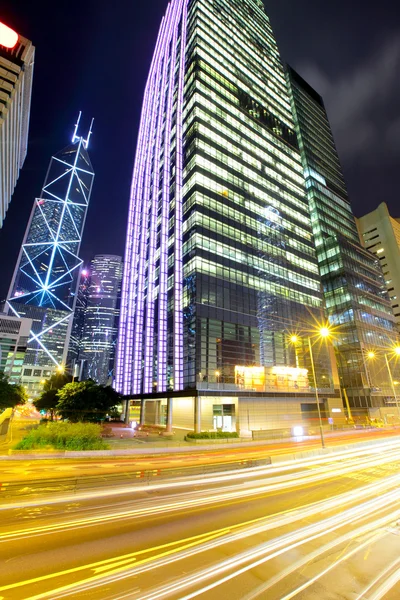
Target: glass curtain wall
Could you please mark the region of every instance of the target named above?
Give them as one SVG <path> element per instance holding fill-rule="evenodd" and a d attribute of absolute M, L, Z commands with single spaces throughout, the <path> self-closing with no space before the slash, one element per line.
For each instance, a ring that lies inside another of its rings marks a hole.
<path fill-rule="evenodd" d="M 390 382 L 382 357 L 384 351 L 389 351 L 396 341 L 396 330 L 379 260 L 361 246 L 340 163 L 324 104 L 319 94 L 291 68 L 287 66 L 287 79 L 291 93 L 293 112 L 295 117 L 306 182 L 307 192 L 326 307 L 332 325 L 339 327 L 335 342 L 342 385 L 346 390 L 353 407 L 363 408 L 384 405 L 386 397 L 392 394 Z M 381 353 L 381 360 L 368 361 L 368 352 L 373 350 Z"/>
<path fill-rule="evenodd" d="M 297 366 L 299 359 L 288 341 L 289 333 L 313 326 L 322 314 L 322 297 L 302 165 L 284 73 L 274 36 L 262 2 L 251 0 L 178 0 L 171 2 L 162 24 L 146 89 L 134 170 L 121 307 L 116 386 L 125 393 L 149 393 L 156 391 L 191 389 L 214 383 L 235 384 L 235 366 Z"/>

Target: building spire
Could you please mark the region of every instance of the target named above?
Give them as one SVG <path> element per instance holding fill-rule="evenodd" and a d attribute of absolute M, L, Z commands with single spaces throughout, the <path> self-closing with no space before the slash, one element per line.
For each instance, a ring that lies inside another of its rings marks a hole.
<path fill-rule="evenodd" d="M 87 137 L 88 138 L 84 139 L 78 135 L 78 130 L 82 113 L 80 110 L 72 138 L 72 143 L 74 143 L 79 140 L 82 140 L 83 145 L 85 149 L 87 149 L 92 131 L 93 126 L 94 118 L 92 118 L 90 126 Z"/>
<path fill-rule="evenodd" d="M 73 143 L 79 139 L 79 136 L 77 136 L 77 133 L 81 117 L 82 111 L 80 111 L 78 116 L 77 123 L 76 121 L 74 132 L 72 138 L 72 143 Z"/>

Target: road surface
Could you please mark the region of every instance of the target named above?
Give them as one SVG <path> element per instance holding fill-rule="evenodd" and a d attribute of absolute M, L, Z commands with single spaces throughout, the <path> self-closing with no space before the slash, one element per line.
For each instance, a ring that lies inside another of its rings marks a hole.
<path fill-rule="evenodd" d="M 333 455 L 310 457 L 299 462 L 232 469 L 214 473 L 154 479 L 150 485 L 140 479 L 133 481 L 119 480 L 110 486 L 107 478 L 92 489 L 65 489 L 57 480 L 51 494 L 28 489 L 25 494 L 4 493 L 0 506 L 1 529 L 0 538 L 0 598 L 7 600 L 72 599 L 106 600 L 128 598 L 133 600 L 205 598 L 209 599 L 250 600 L 254 598 L 278 600 L 398 599 L 400 595 L 400 439 L 392 437 L 370 447 L 347 450 Z"/>

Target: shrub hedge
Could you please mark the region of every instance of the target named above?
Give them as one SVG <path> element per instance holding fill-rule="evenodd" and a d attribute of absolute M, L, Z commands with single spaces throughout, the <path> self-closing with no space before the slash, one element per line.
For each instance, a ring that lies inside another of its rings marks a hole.
<path fill-rule="evenodd" d="M 99 450 L 108 449 L 109 445 L 101 438 L 102 425 L 87 423 L 53 422 L 48 423 L 40 425 L 35 429 L 33 429 L 19 442 L 15 445 L 15 449 L 25 450 L 36 449 L 50 448 L 62 450 Z"/>
<path fill-rule="evenodd" d="M 238 432 L 226 432 L 218 431 L 216 432 L 210 432 L 192 433 L 188 433 L 186 436 L 187 439 L 220 439 L 235 438 L 239 438 Z"/>

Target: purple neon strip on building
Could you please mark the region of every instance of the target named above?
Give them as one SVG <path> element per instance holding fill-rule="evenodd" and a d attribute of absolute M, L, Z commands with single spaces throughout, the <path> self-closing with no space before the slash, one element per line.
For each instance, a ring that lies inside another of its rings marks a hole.
<path fill-rule="evenodd" d="M 182 248 L 183 190 L 183 111 L 184 89 L 186 46 L 187 20 L 187 0 L 185 0 L 183 8 L 181 33 L 180 56 L 176 118 L 176 184 L 175 207 L 175 248 L 174 277 L 175 281 L 174 290 L 174 386 L 175 390 L 183 390 L 183 310 L 182 306 L 183 280 Z"/>
<path fill-rule="evenodd" d="M 153 80 L 160 48 L 160 42 L 165 26 L 165 17 L 161 24 L 158 38 L 145 91 L 132 181 L 128 220 L 128 224 L 122 292 L 118 347 L 118 357 L 116 365 L 117 379 L 117 389 L 125 394 L 132 393 L 133 345 L 134 340 L 135 300 L 135 292 L 137 273 L 138 236 L 140 219 L 141 199 L 139 182 L 143 175 L 143 164 L 149 127 L 150 101 L 153 89 Z"/>
<path fill-rule="evenodd" d="M 159 79 L 160 87 L 155 96 L 156 103 L 155 107 L 157 123 L 153 157 L 151 189 L 149 190 L 151 197 L 151 211 L 149 245 L 147 297 L 146 316 L 146 322 L 144 340 L 145 347 L 144 358 L 143 389 L 144 393 L 151 393 L 153 386 L 153 374 L 154 368 L 153 364 L 154 352 L 154 313 L 155 309 L 154 302 L 155 262 L 157 223 L 158 195 L 160 183 L 160 163 L 161 143 L 166 99 L 165 90 L 167 81 L 170 40 L 176 18 L 177 4 L 175 4 L 167 23 L 164 36 L 161 44 L 162 48 L 162 73 Z M 172 51 L 171 64 L 175 62 Z M 168 130 L 167 123 L 164 129 Z"/>
<path fill-rule="evenodd" d="M 147 252 L 148 248 L 147 242 L 150 208 L 150 190 L 152 171 L 152 165 L 154 138 L 154 132 L 157 115 L 157 105 L 159 90 L 159 82 L 161 71 L 161 60 L 159 56 L 157 63 L 157 68 L 153 82 L 153 90 L 151 102 L 151 109 L 149 121 L 149 134 L 146 146 L 147 150 L 146 155 L 144 171 L 143 200 L 141 215 L 141 225 L 138 234 L 140 235 L 139 252 L 139 260 L 135 312 L 135 327 L 133 361 L 133 393 L 137 394 L 141 392 L 141 384 L 143 373 L 142 367 L 144 335 L 143 336 L 145 301 L 145 276 Z"/>
<path fill-rule="evenodd" d="M 177 47 L 179 23 L 182 15 L 182 0 L 176 1 L 177 14 L 171 48 L 171 53 L 169 85 L 167 105 L 165 121 L 164 158 L 164 169 L 162 203 L 162 217 L 160 243 L 160 268 L 158 338 L 158 391 L 165 391 L 168 385 L 167 378 L 168 343 L 167 322 L 167 304 L 168 292 L 167 288 L 168 280 L 168 226 L 170 191 L 171 153 L 171 147 L 173 100 L 175 89 L 175 76 L 177 52 Z"/>
<path fill-rule="evenodd" d="M 119 346 L 120 350 L 119 359 L 117 363 L 118 371 L 121 375 L 119 386 L 125 395 L 131 392 L 132 376 L 132 356 L 134 321 L 134 292 L 137 267 L 137 262 L 134 258 L 137 251 L 137 241 L 138 221 L 141 207 L 138 192 L 138 185 L 145 145 L 144 140 L 147 125 L 148 107 L 146 102 L 143 107 L 141 124 L 137 149 L 134 172 L 131 191 L 131 199 L 129 215 L 127 239 L 123 288 L 121 307 L 121 318 L 119 332 Z M 145 102 L 150 94 L 149 83 L 146 89 Z"/>
<path fill-rule="evenodd" d="M 175 389 L 183 389 L 183 324 L 182 301 L 183 282 L 182 253 L 182 120 L 186 38 L 187 0 L 173 0 L 168 6 L 159 34 L 145 93 L 132 184 L 128 224 L 124 277 L 122 293 L 117 372 L 117 387 L 126 394 L 150 393 L 153 389 L 154 371 L 155 337 L 157 333 L 157 390 L 166 391 L 168 384 L 168 345 L 169 335 L 173 336 L 173 376 Z M 169 219 L 174 215 L 174 284 L 171 317 L 173 321 L 173 332 L 168 332 L 168 251 L 172 241 L 168 236 Z M 175 175 L 175 195 L 171 198 L 171 179 Z M 158 275 L 159 287 L 155 288 L 157 259 L 159 263 Z M 158 295 L 157 332 L 155 319 L 155 302 Z M 176 163 L 171 164 L 171 154 L 176 147 Z M 174 127 L 173 116 L 176 112 L 176 123 Z"/>

